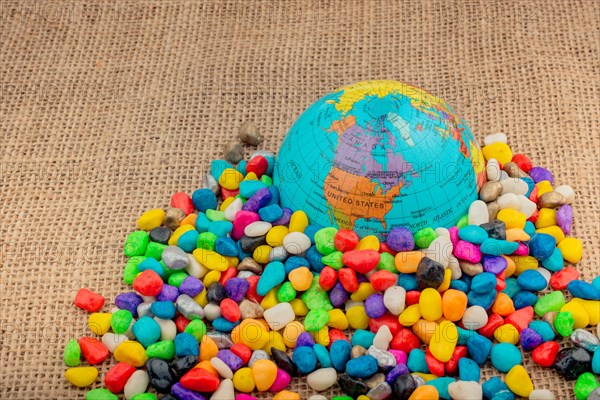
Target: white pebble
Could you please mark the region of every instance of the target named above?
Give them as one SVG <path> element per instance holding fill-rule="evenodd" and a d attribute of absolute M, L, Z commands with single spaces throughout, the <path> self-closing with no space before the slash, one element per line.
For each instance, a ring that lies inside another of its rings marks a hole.
<path fill-rule="evenodd" d="M 540 266 L 537 270 L 544 278 L 546 281 L 546 285 L 550 284 L 549 283 L 549 281 L 552 275 L 550 271 L 545 268 L 541 267 Z M 547 287 L 541 290 L 544 290 L 548 287 L 546 286 Z"/>
<path fill-rule="evenodd" d="M 472 330 L 476 330 L 486 325 L 488 321 L 488 316 L 486 311 L 483 307 L 475 305 L 467 308 L 464 313 L 462 321 L 465 329 Z"/>
<path fill-rule="evenodd" d="M 337 371 L 333 368 L 321 368 L 309 374 L 306 379 L 308 384 L 313 390 L 318 391 L 322 391 L 328 389 L 334 385 L 337 381 Z"/>
<path fill-rule="evenodd" d="M 156 302 L 156 297 L 152 296 L 143 296 L 143 295 L 141 296 L 144 302 L 148 303 L 152 303 Z"/>
<path fill-rule="evenodd" d="M 283 261 L 288 258 L 288 253 L 284 246 L 277 246 L 275 247 L 274 247 L 270 250 L 268 255 L 269 261 Z"/>
<path fill-rule="evenodd" d="M 230 379 L 233 377 L 233 373 L 229 366 L 223 361 L 220 359 L 216 357 L 212 357 L 210 360 L 211 365 L 215 368 L 221 377 L 222 377 L 226 379 Z"/>
<path fill-rule="evenodd" d="M 525 214 L 526 218 L 530 218 L 533 214 L 537 209 L 537 205 L 526 197 L 525 195 L 518 195 L 519 206 L 518 206 L 517 210 L 524 214 Z"/>
<path fill-rule="evenodd" d="M 406 293 L 405 289 L 400 286 L 393 286 L 385 290 L 383 300 L 385 306 L 390 312 L 392 314 L 398 316 L 405 308 L 405 303 Z"/>
<path fill-rule="evenodd" d="M 453 382 L 448 386 L 448 391 L 450 395 L 453 400 L 481 400 L 483 397 L 482 389 L 481 385 L 477 382 L 471 381 L 459 381 Z"/>
<path fill-rule="evenodd" d="M 313 395 L 309 397 L 308 400 L 328 400 L 327 397 L 326 397 L 322 395 Z"/>
<path fill-rule="evenodd" d="M 515 210 L 519 208 L 521 204 L 517 195 L 513 193 L 507 193 L 502 195 L 497 199 L 497 203 L 500 210 L 505 209 L 515 209 Z"/>
<path fill-rule="evenodd" d="M 495 134 L 487 135 L 484 139 L 484 145 L 491 145 L 491 144 L 500 142 L 506 144 L 507 142 L 507 136 L 503 133 L 497 133 Z"/>
<path fill-rule="evenodd" d="M 101 339 L 102 343 L 106 346 L 110 353 L 113 353 L 118 346 L 123 342 L 129 339 L 126 336 L 122 334 L 116 334 L 111 332 L 107 332 L 109 333 L 104 334 Z"/>
<path fill-rule="evenodd" d="M 251 223 L 244 228 L 244 234 L 249 237 L 259 237 L 265 235 L 273 227 L 269 222 L 261 221 L 257 221 Z"/>
<path fill-rule="evenodd" d="M 531 392 L 529 396 L 529 400 L 555 400 L 555 398 L 554 394 L 550 391 L 546 389 L 536 389 Z"/>
<path fill-rule="evenodd" d="M 344 309 L 347 310 L 353 307 L 358 306 L 364 306 L 364 302 L 360 301 L 356 301 L 349 299 L 344 304 Z"/>
<path fill-rule="evenodd" d="M 468 217 L 468 225 L 480 225 L 489 222 L 489 214 L 486 203 L 480 200 L 476 200 L 469 206 Z"/>
<path fill-rule="evenodd" d="M 243 203 L 241 199 L 240 198 L 236 198 L 233 202 L 230 203 L 224 211 L 224 215 L 225 219 L 229 221 L 233 221 L 235 219 L 235 215 L 242 209 Z"/>
<path fill-rule="evenodd" d="M 555 191 L 561 194 L 565 197 L 566 201 L 566 204 L 572 204 L 575 198 L 575 193 L 573 189 L 568 185 L 561 185 L 555 189 Z"/>
<path fill-rule="evenodd" d="M 501 181 L 505 180 L 509 178 L 509 176 L 506 171 L 502 170 L 500 173 L 500 181 Z"/>
<path fill-rule="evenodd" d="M 222 380 L 217 389 L 210 398 L 210 400 L 235 400 L 235 394 L 234 387 L 233 383 L 231 379 Z"/>
<path fill-rule="evenodd" d="M 512 193 L 517 194 L 521 194 L 525 195 L 528 192 L 529 188 L 526 182 L 521 179 L 517 178 L 508 178 L 500 181 L 503 187 L 501 194 Z"/>
<path fill-rule="evenodd" d="M 393 337 L 389 328 L 387 325 L 382 325 L 378 330 L 373 340 L 373 346 L 374 346 L 382 350 L 388 350 L 390 343 Z"/>
<path fill-rule="evenodd" d="M 283 245 L 288 252 L 295 255 L 303 253 L 310 248 L 311 244 L 310 238 L 302 232 L 290 232 L 284 237 L 283 241 Z"/>
<path fill-rule="evenodd" d="M 443 227 L 439 227 L 435 229 L 435 234 L 436 232 L 437 237 L 444 236 L 450 238 L 450 235 L 449 230 Z"/>
<path fill-rule="evenodd" d="M 124 397 L 128 400 L 137 394 L 144 393 L 146 390 L 149 383 L 149 378 L 148 373 L 144 370 L 136 370 L 130 377 L 127 381 L 124 387 Z"/>
<path fill-rule="evenodd" d="M 488 160 L 486 167 L 486 172 L 488 181 L 494 182 L 495 181 L 499 181 L 501 172 L 500 166 L 497 160 L 492 158 Z"/>
<path fill-rule="evenodd" d="M 285 327 L 288 323 L 295 320 L 295 315 L 291 305 L 287 302 L 283 302 L 285 303 L 280 303 L 264 311 L 263 317 L 267 322 L 271 329 L 276 331 L 281 329 Z"/>
<path fill-rule="evenodd" d="M 161 340 L 168 340 L 173 341 L 177 334 L 177 329 L 175 324 L 173 320 L 168 319 L 161 319 L 155 316 L 154 319 L 160 327 L 161 335 Z"/>
<path fill-rule="evenodd" d="M 204 308 L 205 316 L 209 321 L 213 321 L 218 318 L 222 316 L 221 311 L 220 306 L 214 303 L 208 303 Z"/>
<path fill-rule="evenodd" d="M 451 279 L 454 280 L 458 279 L 462 276 L 462 272 L 458 259 L 453 255 L 451 255 L 450 258 L 448 265 L 448 269 L 450 269 L 452 273 Z"/>
<path fill-rule="evenodd" d="M 208 272 L 208 269 L 203 265 L 198 262 L 192 254 L 188 254 L 189 259 L 189 263 L 185 270 L 190 276 L 194 276 L 200 279 L 204 277 Z"/>
<path fill-rule="evenodd" d="M 436 238 L 431 242 L 429 247 L 424 252 L 427 257 L 441 264 L 445 268 L 447 268 L 452 254 L 453 248 L 452 243 L 449 236 L 441 236 Z"/>

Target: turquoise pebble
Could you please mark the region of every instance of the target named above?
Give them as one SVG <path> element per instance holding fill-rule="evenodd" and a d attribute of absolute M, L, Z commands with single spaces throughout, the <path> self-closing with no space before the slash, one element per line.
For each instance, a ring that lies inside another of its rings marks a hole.
<path fill-rule="evenodd" d="M 313 349 L 316 355 L 321 368 L 328 368 L 332 367 L 332 363 L 329 352 L 325 346 L 318 344 L 314 344 Z"/>
<path fill-rule="evenodd" d="M 479 383 L 480 377 L 480 369 L 477 363 L 471 359 L 464 357 L 459 359 L 458 366 L 459 373 L 459 377 L 461 381 L 474 381 Z"/>
<path fill-rule="evenodd" d="M 600 290 L 600 275 L 593 279 L 592 284 L 597 290 Z"/>
<path fill-rule="evenodd" d="M 600 349 L 598 349 L 594 352 L 592 360 L 592 370 L 594 373 L 595 374 L 600 374 Z"/>
<path fill-rule="evenodd" d="M 348 341 L 344 340 L 337 340 L 333 342 L 330 348 L 330 358 L 333 366 L 338 372 L 342 372 L 345 370 L 346 364 L 350 358 L 352 345 Z"/>
<path fill-rule="evenodd" d="M 352 346 L 359 345 L 367 349 L 372 345 L 375 337 L 375 333 L 365 330 L 360 329 L 356 330 L 352 336 L 351 341 Z"/>
<path fill-rule="evenodd" d="M 185 332 L 183 332 L 176 335 L 174 342 L 176 355 L 177 357 L 194 356 L 199 356 L 199 348 L 198 343 L 194 336 Z"/>
<path fill-rule="evenodd" d="M 517 347 L 510 343 L 500 343 L 493 346 L 491 350 L 491 359 L 493 366 L 497 369 L 502 372 L 507 372 L 513 367 L 521 363 L 522 361 L 522 357 L 521 353 Z"/>
<path fill-rule="evenodd" d="M 196 209 L 201 212 L 204 212 L 209 209 L 216 209 L 217 205 L 217 199 L 215 194 L 211 190 L 206 188 L 201 188 L 203 189 L 198 189 L 193 192 L 192 197 L 192 201 Z"/>
<path fill-rule="evenodd" d="M 238 324 L 239 326 L 240 321 L 232 322 L 231 322 L 226 319 L 222 317 L 220 317 L 211 322 L 214 329 L 220 332 L 224 332 L 228 333 L 232 331 Z"/>
<path fill-rule="evenodd" d="M 451 399 L 450 395 L 448 391 L 448 387 L 451 383 L 456 382 L 456 379 L 449 377 L 442 377 L 434 379 L 427 382 L 428 385 L 434 386 L 437 390 L 441 399 L 449 400 Z"/>
<path fill-rule="evenodd" d="M 312 372 L 316 369 L 317 363 L 317 357 L 315 352 L 312 347 L 307 346 L 295 347 L 292 357 L 293 360 L 301 374 L 308 374 Z"/>
<path fill-rule="evenodd" d="M 464 329 L 458 326 L 456 326 L 458 333 L 458 339 L 457 344 L 463 346 L 467 345 L 468 340 L 472 337 L 478 335 L 476 331 Z"/>
<path fill-rule="evenodd" d="M 535 183 L 533 180 L 533 179 L 525 177 L 519 178 L 526 183 L 528 187 L 528 190 L 526 194 L 525 195 L 528 199 L 531 193 L 535 187 Z"/>
<path fill-rule="evenodd" d="M 524 229 L 524 230 L 530 237 L 531 239 L 535 234 L 536 236 L 536 228 L 534 224 L 530 221 L 526 221 L 526 223 Z"/>
<path fill-rule="evenodd" d="M 203 212 L 199 212 L 197 216 L 196 222 L 195 225 L 196 231 L 200 233 L 207 232 L 208 232 L 209 226 L 211 222 L 208 218 Z"/>
<path fill-rule="evenodd" d="M 517 279 L 517 282 L 522 289 L 532 291 L 540 291 L 546 288 L 547 283 L 543 275 L 536 270 L 530 269 L 522 272 Z"/>
<path fill-rule="evenodd" d="M 507 278 L 505 281 L 506 286 L 504 290 L 502 292 L 506 294 L 511 298 L 513 298 L 521 289 L 517 282 L 517 279 L 513 278 Z"/>
<path fill-rule="evenodd" d="M 487 234 L 486 230 L 476 225 L 469 225 L 459 229 L 458 234 L 460 239 L 476 244 L 480 244 L 488 238 L 488 234 Z"/>
<path fill-rule="evenodd" d="M 423 350 L 415 348 L 415 349 L 411 350 L 408 357 L 407 362 L 407 368 L 412 372 L 430 373 L 428 366 L 426 362 L 425 353 Z"/>
<path fill-rule="evenodd" d="M 160 327 L 156 321 L 152 317 L 145 316 L 138 319 L 134 324 L 132 328 L 132 332 L 135 336 L 138 341 L 145 348 L 154 343 L 160 339 L 161 333 Z"/>
<path fill-rule="evenodd" d="M 211 162 L 210 169 L 210 174 L 218 181 L 222 174 L 224 170 L 230 168 L 234 168 L 231 164 L 224 160 L 214 160 Z"/>
<path fill-rule="evenodd" d="M 273 288 L 283 282 L 286 276 L 285 272 L 285 268 L 282 262 L 277 261 L 273 261 L 268 264 L 260 276 L 257 286 L 257 292 L 260 296 L 264 296 Z"/>
<path fill-rule="evenodd" d="M 522 290 L 516 294 L 513 298 L 513 302 L 515 309 L 521 309 L 528 306 L 534 306 L 537 302 L 538 298 L 536 294 L 526 290 Z"/>
<path fill-rule="evenodd" d="M 486 293 L 478 293 L 474 291 L 470 291 L 467 295 L 468 301 L 468 305 L 471 306 L 478 305 L 482 307 L 487 310 L 491 307 L 495 299 L 497 294 L 495 290 L 492 290 Z"/>
<path fill-rule="evenodd" d="M 242 181 L 239 186 L 239 194 L 246 199 L 252 196 L 259 190 L 267 187 L 263 182 L 256 180 L 250 180 L 246 181 Z"/>
<path fill-rule="evenodd" d="M 486 379 L 482 385 L 483 394 L 484 398 L 488 399 L 503 400 L 514 400 L 515 398 L 514 394 L 510 391 L 507 385 L 498 377 L 495 376 L 489 379 Z"/>
<path fill-rule="evenodd" d="M 271 204 L 260 209 L 258 213 L 262 221 L 270 222 L 270 223 L 275 221 L 283 216 L 283 210 L 279 205 L 275 204 Z"/>
<path fill-rule="evenodd" d="M 510 254 L 518 249 L 518 242 L 509 242 L 505 240 L 496 239 L 488 238 L 482 243 L 480 247 L 480 251 L 484 254 L 493 255 L 499 256 L 503 254 Z"/>
<path fill-rule="evenodd" d="M 246 166 L 247 168 L 247 162 L 244 160 L 242 160 L 237 164 L 236 169 L 236 170 L 245 176 L 247 173 Z"/>
<path fill-rule="evenodd" d="M 472 358 L 477 364 L 482 365 L 485 363 L 492 349 L 492 342 L 487 338 L 479 334 L 476 334 L 468 339 L 467 343 L 467 347 L 468 351 Z"/>
<path fill-rule="evenodd" d="M 496 276 L 489 272 L 484 272 L 477 275 L 472 279 L 471 284 L 471 290 L 477 292 L 475 293 L 480 293 L 484 294 L 489 292 L 495 288 L 497 281 Z"/>
<path fill-rule="evenodd" d="M 543 267 L 553 272 L 559 271 L 563 268 L 564 264 L 564 260 L 561 252 L 559 248 L 555 248 L 551 256 L 541 261 Z"/>
<path fill-rule="evenodd" d="M 164 270 L 160 262 L 155 259 L 150 257 L 145 259 L 137 265 L 137 269 L 141 272 L 148 270 L 151 270 L 155 272 L 163 278 L 165 277 L 165 276 Z"/>
<path fill-rule="evenodd" d="M 155 316 L 162 319 L 171 319 L 175 316 L 176 310 L 174 303 L 171 301 L 156 301 L 151 304 L 150 309 Z"/>
<path fill-rule="evenodd" d="M 465 282 L 461 280 L 452 280 L 450 286 L 450 288 L 458 290 L 463 292 L 466 293 L 469 291 L 469 285 Z"/>
<path fill-rule="evenodd" d="M 186 252 L 190 253 L 196 249 L 197 241 L 199 235 L 196 230 L 192 229 L 182 234 L 178 240 L 177 244 L 180 248 Z"/>
<path fill-rule="evenodd" d="M 528 242 L 529 254 L 539 260 L 544 260 L 550 257 L 556 247 L 556 239 L 552 236 L 548 234 L 542 233 L 538 233 Z"/>
<path fill-rule="evenodd" d="M 416 276 L 416 274 L 405 274 L 403 273 L 399 275 L 398 281 L 398 285 L 402 287 L 407 291 L 413 290 L 417 290 L 418 288 L 418 284 Z"/>
<path fill-rule="evenodd" d="M 222 236 L 226 236 L 232 229 L 233 225 L 230 221 L 212 221 L 211 223 L 210 221 L 208 228 L 208 232 L 215 234 L 218 237 Z"/>
<path fill-rule="evenodd" d="M 346 373 L 350 376 L 354 378 L 360 378 L 364 379 L 370 377 L 377 372 L 378 367 L 377 364 L 377 360 L 373 356 L 369 355 L 365 355 L 349 360 L 346 364 Z"/>
<path fill-rule="evenodd" d="M 234 240 L 228 236 L 219 236 L 215 242 L 215 251 L 224 256 L 230 256 L 234 257 L 238 255 L 238 249 Z"/>
<path fill-rule="evenodd" d="M 555 333 L 551 326 L 548 322 L 539 320 L 534 320 L 530 322 L 529 327 L 539 334 L 542 338 L 544 343 L 545 342 L 555 339 Z"/>
<path fill-rule="evenodd" d="M 279 191 L 278 186 L 274 185 L 268 186 L 268 188 L 271 195 L 271 200 L 266 204 L 268 205 L 272 205 L 274 204 L 279 205 L 280 201 L 280 195 Z"/>

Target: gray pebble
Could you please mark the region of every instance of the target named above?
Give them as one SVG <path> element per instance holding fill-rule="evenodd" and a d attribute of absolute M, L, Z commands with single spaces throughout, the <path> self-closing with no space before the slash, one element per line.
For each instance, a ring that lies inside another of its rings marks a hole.
<path fill-rule="evenodd" d="M 236 164 L 240 162 L 243 158 L 244 154 L 244 148 L 240 143 L 230 142 L 226 144 L 225 143 L 223 153 L 224 151 L 224 156 L 225 160 L 232 164 Z"/>
<path fill-rule="evenodd" d="M 516 163 L 512 162 L 507 163 L 503 165 L 503 170 L 507 173 L 509 177 L 516 178 L 530 178 L 530 177 L 527 173 L 520 169 Z"/>
<path fill-rule="evenodd" d="M 499 197 L 502 192 L 503 188 L 502 184 L 499 182 L 495 182 L 487 181 L 481 188 L 479 195 L 480 199 L 485 202 L 490 202 L 495 200 Z"/>
<path fill-rule="evenodd" d="M 242 319 L 251 318 L 263 318 L 264 308 L 259 304 L 245 298 L 239 305 L 240 312 Z"/>
<path fill-rule="evenodd" d="M 266 351 L 262 350 L 254 350 L 248 363 L 248 367 L 252 367 L 256 361 L 264 359 L 269 360 L 270 360 L 270 357 Z"/>
<path fill-rule="evenodd" d="M 205 315 L 203 308 L 195 301 L 188 295 L 184 294 L 178 296 L 176 303 L 176 310 L 186 317 L 189 320 L 197 318 L 202 319 Z"/>
<path fill-rule="evenodd" d="M 600 387 L 598 387 L 588 395 L 587 400 L 600 400 Z"/>
<path fill-rule="evenodd" d="M 470 276 L 474 276 L 483 272 L 483 267 L 481 263 L 471 263 L 466 261 L 460 260 L 459 259 L 459 264 L 461 269 L 463 273 Z"/>
<path fill-rule="evenodd" d="M 381 373 L 377 373 L 365 381 L 369 389 L 372 389 L 382 382 L 385 382 L 385 374 Z"/>
<path fill-rule="evenodd" d="M 351 352 L 351 358 L 357 358 L 366 354 L 367 350 L 367 349 L 359 345 L 356 345 L 352 347 Z"/>
<path fill-rule="evenodd" d="M 380 383 L 375 387 L 371 389 L 367 392 L 367 397 L 372 400 L 384 400 L 390 398 L 392 394 L 392 387 L 385 381 Z"/>
<path fill-rule="evenodd" d="M 139 304 L 137 308 L 138 317 L 140 318 L 145 316 L 154 317 L 154 316 L 150 309 L 152 302 L 144 302 L 140 304 Z"/>
<path fill-rule="evenodd" d="M 236 277 L 244 279 L 247 279 L 252 276 L 256 276 L 257 274 L 251 271 L 239 271 Z"/>
<path fill-rule="evenodd" d="M 565 197 L 561 193 L 554 191 L 550 191 L 552 192 L 547 192 L 541 195 L 538 199 L 538 208 L 556 208 L 566 203 Z"/>
<path fill-rule="evenodd" d="M 424 378 L 419 375 L 413 374 L 411 374 L 412 377 L 415 382 L 415 383 L 417 387 L 425 385 L 426 383 L 424 379 Z"/>
<path fill-rule="evenodd" d="M 374 346 L 370 346 L 367 353 L 375 358 L 379 367 L 385 370 L 396 366 L 396 360 L 394 356 L 390 353 L 388 351 L 382 350 Z"/>
<path fill-rule="evenodd" d="M 166 211 L 165 224 L 169 229 L 174 230 L 178 228 L 181 222 L 186 216 L 184 211 L 178 208 L 168 208 Z"/>
<path fill-rule="evenodd" d="M 220 193 L 220 186 L 217 181 L 211 174 L 207 172 L 203 177 L 201 183 L 201 187 L 210 189 L 211 191 L 217 195 L 221 194 Z"/>
<path fill-rule="evenodd" d="M 189 258 L 187 253 L 177 246 L 167 246 L 162 253 L 162 259 L 168 268 L 172 270 L 180 270 L 186 268 L 189 264 Z"/>
<path fill-rule="evenodd" d="M 498 203 L 495 201 L 486 204 L 488 210 L 489 220 L 491 221 L 495 220 L 500 209 Z"/>
<path fill-rule="evenodd" d="M 256 262 L 253 258 L 249 257 L 246 257 L 238 264 L 237 269 L 239 271 L 250 271 L 254 273 L 255 274 L 261 274 L 263 269 L 261 265 Z"/>
<path fill-rule="evenodd" d="M 590 332 L 584 329 L 578 328 L 573 331 L 570 337 L 571 341 L 576 345 L 590 352 L 595 352 L 600 346 L 600 339 L 596 336 Z"/>
<path fill-rule="evenodd" d="M 255 123 L 251 121 L 247 121 L 242 123 L 239 129 L 239 139 L 244 143 L 256 146 L 260 145 L 262 143 L 263 139 Z"/>
<path fill-rule="evenodd" d="M 228 334 L 214 330 L 207 332 L 207 336 L 211 338 L 216 344 L 219 349 L 226 349 L 230 348 L 234 344 L 229 334 Z"/>

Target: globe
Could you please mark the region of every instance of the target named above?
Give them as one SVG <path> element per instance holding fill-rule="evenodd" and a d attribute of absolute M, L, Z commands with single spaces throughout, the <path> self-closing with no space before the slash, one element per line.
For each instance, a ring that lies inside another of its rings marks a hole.
<path fill-rule="evenodd" d="M 416 87 L 396 81 L 381 80 L 362 82 L 344 87 L 321 98 L 300 115 L 287 134 L 279 151 L 274 171 L 274 183 L 279 186 L 282 206 L 305 211 L 311 223 L 355 230 L 360 236 L 375 235 L 384 240 L 386 232 L 395 227 L 405 227 L 415 232 L 424 228 L 451 227 L 466 213 L 470 203 L 478 198 L 478 190 L 485 181 L 484 161 L 478 144 L 466 123 L 442 100 Z"/>

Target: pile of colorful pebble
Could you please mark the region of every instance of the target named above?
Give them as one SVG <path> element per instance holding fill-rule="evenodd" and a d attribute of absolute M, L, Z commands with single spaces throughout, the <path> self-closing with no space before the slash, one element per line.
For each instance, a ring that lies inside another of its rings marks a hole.
<path fill-rule="evenodd" d="M 117 362 L 104 376 L 105 389 L 93 389 L 86 392 L 86 400 L 115 399 L 123 391 L 125 399 L 139 400 L 156 399 L 149 386 L 164 399 L 250 400 L 252 391 L 271 392 L 274 400 L 301 399 L 299 394 L 286 390 L 294 376 L 303 376 L 316 393 L 338 385 L 345 394 L 334 399 L 513 399 L 517 396 L 540 400 L 555 399 L 553 392 L 535 388 L 523 364 L 522 353 L 529 353 L 535 363 L 555 370 L 567 380 L 573 380 L 576 399 L 599 399 L 600 339 L 585 328 L 600 323 L 600 276 L 586 284 L 573 265 L 582 258 L 582 242 L 571 234 L 573 190 L 565 185 L 554 188 L 552 172 L 533 164 L 524 154 L 513 154 L 503 134 L 486 137 L 487 182 L 456 227 L 420 230 L 414 234 L 403 228 L 393 228 L 382 243 L 374 236 L 360 238 L 353 231 L 312 225 L 304 212 L 279 207 L 279 194 L 270 177 L 276 157 L 262 150 L 235 166 L 221 160 L 214 161 L 200 188 L 190 196 L 181 192 L 172 195 L 170 209 L 150 209 L 137 219 L 138 229 L 126 238 L 124 253 L 128 258 L 122 279 L 134 290 L 117 296 L 113 310 L 103 313 L 104 297 L 82 288 L 75 298 L 75 305 L 90 312 L 88 323 L 92 335 L 69 341 L 64 351 L 67 380 L 80 388 L 94 384 L 99 373 L 95 366 L 112 354 Z M 480 367 L 489 361 L 505 378 L 494 377 L 481 382 Z M 560 348 L 560 337 L 570 337 L 573 347 Z M 80 366 L 81 354 L 89 366 Z M 326 399 L 315 393 L 310 400 Z"/>

